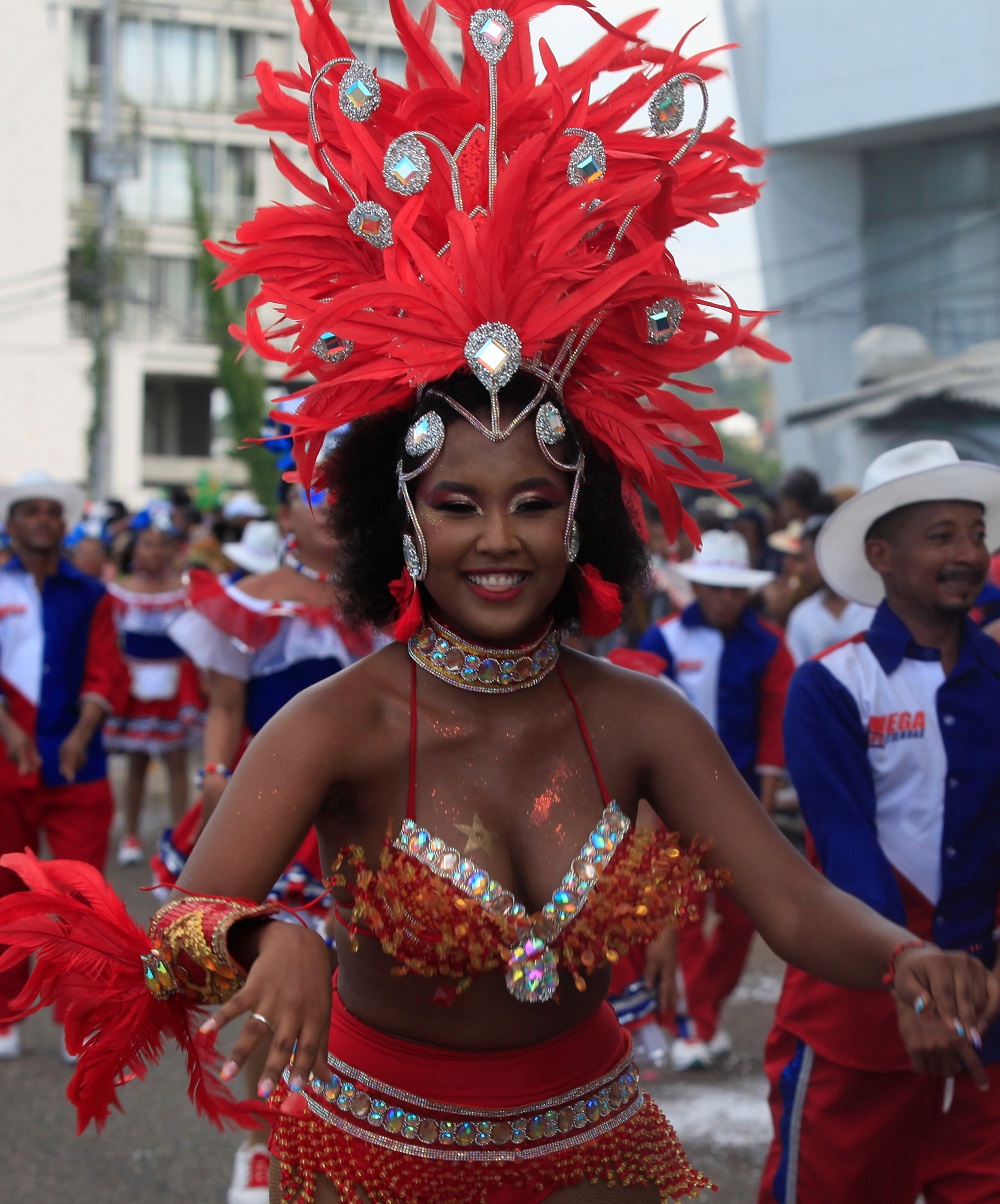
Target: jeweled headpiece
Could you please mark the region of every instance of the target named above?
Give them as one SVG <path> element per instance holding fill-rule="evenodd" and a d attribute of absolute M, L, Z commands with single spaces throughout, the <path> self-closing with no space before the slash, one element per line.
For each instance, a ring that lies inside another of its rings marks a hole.
<path fill-rule="evenodd" d="M 584 461 L 565 449 L 567 415 L 619 467 L 627 494 L 641 488 L 657 505 L 671 533 L 685 520 L 674 488 L 678 483 L 724 491 L 733 478 L 699 465 L 694 457 L 722 458 L 712 422 L 729 411 L 697 409 L 680 398 L 677 378 L 739 345 L 779 358 L 780 354 L 753 333 L 761 315 L 742 312 L 728 294 L 682 279 L 665 242 L 679 227 L 751 204 L 759 191 L 738 173 L 762 158 L 736 141 L 730 119 L 708 130 L 706 79 L 716 73 L 697 56 L 654 48 L 639 37 L 650 13 L 614 28 L 585 0 L 515 0 L 480 8 L 470 0 L 440 0 L 463 33 L 464 61 L 460 79 L 433 45 L 434 3 L 418 22 L 402 0 L 388 2 L 408 62 L 404 86 L 386 81 L 356 56 L 330 16 L 329 0 L 294 0 L 307 64 L 290 73 L 258 64 L 259 108 L 240 120 L 286 134 L 307 147 L 319 179 L 307 174 L 275 145 L 275 161 L 307 203 L 266 207 L 238 229 L 236 243 L 212 247 L 227 264 L 219 283 L 254 274 L 262 281 L 241 334 L 257 352 L 287 365 L 289 377 L 316 376 L 296 413 L 282 416 L 292 425 L 299 475 L 309 482 L 325 432 L 361 416 L 428 400 L 455 408 L 490 440 L 502 440 L 533 413 L 540 447 L 554 465 L 575 473 L 574 502 Z M 527 24 L 533 16 L 558 7 L 582 8 L 604 28 L 604 36 L 576 61 L 561 65 L 543 40 L 539 48 L 543 73 L 537 79 Z M 422 461 L 409 475 L 399 466 L 400 492 L 415 521 L 407 483 L 437 458 L 445 435 L 440 415 L 431 409 L 411 426 L 406 451 Z M 488 425 L 429 384 L 465 368 L 476 376 L 491 401 Z M 501 424 L 499 394 L 520 368 L 539 378 L 538 395 L 505 426 Z M 602 72 L 631 72 L 603 97 L 593 87 Z M 425 560 L 423 548 L 411 547 L 414 577 Z M 687 101 L 699 92 L 697 118 L 687 121 Z"/>

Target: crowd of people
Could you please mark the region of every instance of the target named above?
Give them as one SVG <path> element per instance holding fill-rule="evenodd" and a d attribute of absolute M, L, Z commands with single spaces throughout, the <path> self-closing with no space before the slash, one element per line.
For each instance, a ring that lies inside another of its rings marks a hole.
<path fill-rule="evenodd" d="M 825 492 L 807 468 L 788 472 L 773 497 L 737 510 L 711 410 L 690 404 L 690 372 L 737 348 L 783 358 L 729 293 L 682 278 L 672 253 L 679 228 L 752 204 L 760 188 L 743 171 L 762 162 L 725 121 L 709 128 L 704 55 L 644 42 L 645 15 L 616 28 L 587 0 L 444 1 L 464 40 L 460 74 L 432 44 L 432 19 L 389 5 L 407 62 L 405 83 L 391 83 L 354 55 L 326 0 L 294 5 L 304 51 L 297 71 L 259 65 L 257 106 L 245 122 L 307 145 L 315 178 L 273 143 L 277 165 L 308 203 L 265 207 L 212 251 L 224 265 L 218 282 L 255 281 L 240 338 L 306 386 L 287 415 L 295 457 L 273 520 L 248 498 L 229 503 L 230 533 L 200 525 L 183 497 L 154 501 L 136 515 L 104 503 L 80 529 L 80 491 L 35 473 L 0 491 L 11 555 L 0 571 L 0 1054 L 18 1056 L 23 1018 L 51 1003 L 76 1069 L 68 1090 L 82 1124 L 101 1122 L 170 1036 L 185 1049 L 195 1104 L 244 1126 L 229 1204 L 446 1204 L 628 1204 L 666 1204 L 710 1189 L 640 1080 L 668 1060 L 685 1073 L 725 1056 L 724 1008 L 756 931 L 789 967 L 765 1052 L 774 1128 L 759 1204 L 981 1204 L 1000 1197 L 1000 1000 L 996 929 L 1000 899 L 1000 743 L 990 737 L 1000 698 L 1000 647 L 969 615 L 996 622 L 996 596 L 983 591 L 1000 537 L 1000 467 L 960 460 L 948 442 L 908 443 L 877 458 L 854 496 Z M 165 902 L 143 932 L 102 880 L 113 811 L 107 751 L 126 757 L 119 860 L 142 864 L 141 799 L 151 758 L 164 760 L 171 820 L 153 861 Z M 587 12 L 602 34 L 576 61 L 562 61 L 542 39 L 536 71 L 530 18 L 555 9 Z M 792 789 L 806 826 L 804 856 L 773 822 Z M 194 743 L 201 751 L 193 806 L 185 770 Z"/>

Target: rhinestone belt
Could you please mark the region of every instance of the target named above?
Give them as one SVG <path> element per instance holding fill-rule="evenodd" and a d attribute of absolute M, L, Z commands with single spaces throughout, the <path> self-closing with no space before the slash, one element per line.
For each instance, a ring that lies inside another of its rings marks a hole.
<path fill-rule="evenodd" d="M 455 1161 L 500 1162 L 532 1159 L 582 1144 L 616 1128 L 636 1113 L 643 1104 L 636 1067 L 630 1054 L 609 1073 L 562 1096 L 519 1108 L 494 1110 L 455 1107 L 419 1097 L 373 1078 L 330 1055 L 328 1059 L 333 1071 L 328 1084 L 313 1079 L 301 1093 L 312 1113 L 351 1135 L 387 1149 L 424 1158 Z"/>

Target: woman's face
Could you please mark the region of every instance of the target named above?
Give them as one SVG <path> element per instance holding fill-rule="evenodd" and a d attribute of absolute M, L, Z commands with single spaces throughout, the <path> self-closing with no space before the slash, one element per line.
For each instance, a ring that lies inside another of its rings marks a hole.
<path fill-rule="evenodd" d="M 151 527 L 138 532 L 133 553 L 132 564 L 133 570 L 157 575 L 164 572 L 172 566 L 178 547 L 177 539 L 164 532 Z"/>
<path fill-rule="evenodd" d="M 538 447 L 532 422 L 523 423 L 508 439 L 493 445 L 463 420 L 450 424 L 439 461 L 417 480 L 415 499 L 417 515 L 427 544 L 428 572 L 424 583 L 438 617 L 459 634 L 484 644 L 515 645 L 533 637 L 556 597 L 567 572 L 564 538 L 572 477 L 548 464 Z"/>

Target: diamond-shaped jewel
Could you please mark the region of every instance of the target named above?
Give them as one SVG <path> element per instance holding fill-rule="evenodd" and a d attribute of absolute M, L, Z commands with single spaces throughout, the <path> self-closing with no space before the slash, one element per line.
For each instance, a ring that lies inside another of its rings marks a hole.
<path fill-rule="evenodd" d="M 551 402 L 546 402 L 538 408 L 535 422 L 537 439 L 547 446 L 553 446 L 566 438 L 567 431 L 564 419 L 557 407 Z"/>
<path fill-rule="evenodd" d="M 354 207 L 348 215 L 348 224 L 353 233 L 380 249 L 384 249 L 392 245 L 392 224 L 390 215 L 382 206 L 374 202 L 362 202 Z"/>
<path fill-rule="evenodd" d="M 648 324 L 648 341 L 652 344 L 664 344 L 676 333 L 683 316 L 683 305 L 675 298 L 666 298 L 646 308 L 646 313 Z"/>
<path fill-rule="evenodd" d="M 407 432 L 405 440 L 405 449 L 408 455 L 414 458 L 423 458 L 440 449 L 443 444 L 445 436 L 445 427 L 440 415 L 431 410 L 411 425 Z"/>
<path fill-rule="evenodd" d="M 333 332 L 328 331 L 321 334 L 311 349 L 317 357 L 327 363 L 334 364 L 340 363 L 347 359 L 353 351 L 354 345 L 351 340 L 342 339 Z"/>
<path fill-rule="evenodd" d="M 606 153 L 602 142 L 598 136 L 588 132 L 571 154 L 568 169 L 568 178 L 571 185 L 577 187 L 598 182 L 606 173 L 607 168 Z"/>
<path fill-rule="evenodd" d="M 497 392 L 512 379 L 521 364 L 521 342 L 515 331 L 503 323 L 485 323 L 470 334 L 465 349 L 466 360 L 475 375 L 491 394 Z"/>
<path fill-rule="evenodd" d="M 377 78 L 369 66 L 358 59 L 349 66 L 342 77 L 338 91 L 339 107 L 346 117 L 355 122 L 365 122 L 374 114 L 381 102 L 381 89 Z"/>
<path fill-rule="evenodd" d="M 476 359 L 490 374 L 495 376 L 500 372 L 510 356 L 510 350 L 495 338 L 489 338 L 483 342 L 476 354 Z"/>
<path fill-rule="evenodd" d="M 471 39 L 478 53 L 489 63 L 494 65 L 501 60 L 511 44 L 514 32 L 514 23 L 507 13 L 497 9 L 479 9 L 470 18 L 469 31 Z"/>
<path fill-rule="evenodd" d="M 651 129 L 656 135 L 666 135 L 674 133 L 680 126 L 684 118 L 685 106 L 683 80 L 679 77 L 674 77 L 661 86 L 654 94 L 649 103 L 648 112 Z"/>
<path fill-rule="evenodd" d="M 383 165 L 383 177 L 388 187 L 398 195 L 411 196 L 417 194 L 427 185 L 431 174 L 431 162 L 426 150 L 417 137 L 412 134 L 405 134 L 394 140 L 387 149 Z"/>

